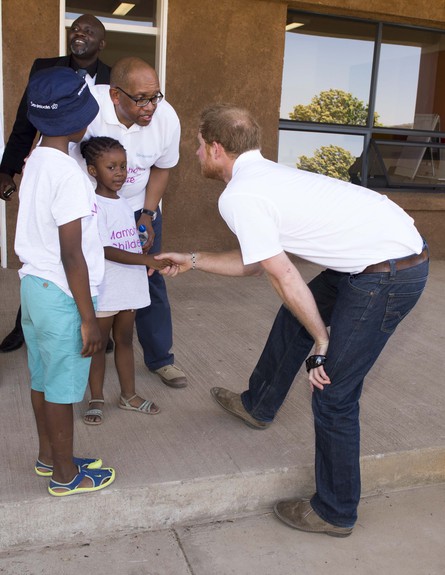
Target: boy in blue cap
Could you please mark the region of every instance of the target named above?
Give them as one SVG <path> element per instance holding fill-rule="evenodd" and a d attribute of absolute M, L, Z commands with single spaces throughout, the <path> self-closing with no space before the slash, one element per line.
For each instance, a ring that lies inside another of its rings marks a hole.
<path fill-rule="evenodd" d="M 53 496 L 64 496 L 103 489 L 114 481 L 115 473 L 112 468 L 103 468 L 101 459 L 73 458 L 73 403 L 82 401 L 87 384 L 91 357 L 100 347 L 101 336 L 95 316 L 94 301 L 104 270 L 104 255 L 97 228 L 97 212 L 93 186 L 74 160 L 68 154 L 69 142 L 80 142 L 88 125 L 98 113 L 98 105 L 84 80 L 69 68 L 55 67 L 40 71 L 31 77 L 28 87 L 28 118 L 42 135 L 40 142 L 27 160 L 20 190 L 20 201 L 15 242 L 15 250 L 23 265 L 19 272 L 21 284 L 22 325 L 28 350 L 28 363 L 31 380 L 31 397 L 39 440 L 39 453 L 35 468 L 37 475 L 51 477 L 48 489 Z"/>

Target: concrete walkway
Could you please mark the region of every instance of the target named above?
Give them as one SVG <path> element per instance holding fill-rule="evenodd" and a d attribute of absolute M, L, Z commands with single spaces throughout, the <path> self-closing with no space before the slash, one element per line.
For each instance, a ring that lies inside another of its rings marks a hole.
<path fill-rule="evenodd" d="M 46 480 L 33 474 L 37 446 L 29 396 L 29 384 L 25 349 L 0 356 L 1 457 L 5 465 L 0 466 L 0 550 L 33 545 L 51 545 L 67 542 L 88 542 L 122 534 L 132 537 L 144 531 L 156 531 L 267 513 L 277 499 L 312 493 L 314 444 L 310 396 L 305 373 L 302 369 L 274 425 L 266 431 L 254 431 L 222 410 L 212 400 L 208 391 L 214 384 L 242 392 L 261 350 L 280 302 L 265 278 L 221 278 L 196 272 L 168 281 L 174 320 L 176 361 L 188 374 L 190 386 L 176 391 L 165 386 L 144 367 L 139 346 L 135 345 L 137 390 L 147 398 L 155 400 L 163 411 L 156 417 L 118 410 L 119 387 L 111 356 L 107 361 L 105 420 L 102 426 L 86 426 L 81 419 L 87 403 L 76 406 L 75 443 L 77 456 L 101 456 L 105 464 L 116 468 L 117 479 L 111 487 L 96 494 L 57 499 L 48 496 Z M 435 261 L 425 295 L 392 338 L 366 382 L 362 400 L 362 462 L 363 496 L 445 481 L 445 397 L 443 385 L 445 336 L 443 289 L 445 282 L 445 262 Z M 2 297 L 0 304 L 0 339 L 12 328 L 18 303 L 18 278 L 15 270 L 0 270 Z M 362 514 L 367 508 L 364 504 L 359 511 L 359 522 L 379 533 L 380 521 Z M 307 280 L 318 271 L 315 266 L 305 264 L 300 267 Z M 267 515 L 260 519 L 273 532 L 277 523 Z M 250 530 L 248 518 L 239 531 Z M 158 536 L 171 537 L 171 530 Z M 223 573 L 217 570 L 193 573 Z M 171 573 L 164 570 L 146 572 Z"/>
<path fill-rule="evenodd" d="M 95 573 L 113 575 L 275 575 L 328 575 L 443 575 L 445 571 L 445 523 L 443 517 L 445 498 L 445 483 L 363 499 L 361 506 L 361 519 L 348 539 L 339 539 L 296 531 L 281 523 L 270 513 L 228 521 L 173 528 L 168 530 L 113 536 L 106 539 L 95 539 L 84 544 L 71 543 L 42 549 L 15 549 L 0 554 L 0 573 L 11 575 L 38 575 L 44 573 L 55 573 L 59 575 L 77 575 L 81 573 Z"/>

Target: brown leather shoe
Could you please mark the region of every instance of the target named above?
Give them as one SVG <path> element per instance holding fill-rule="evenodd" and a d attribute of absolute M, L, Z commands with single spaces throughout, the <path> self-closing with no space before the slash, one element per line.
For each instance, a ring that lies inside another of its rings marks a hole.
<path fill-rule="evenodd" d="M 352 532 L 353 528 L 338 527 L 327 522 L 320 518 L 311 505 L 310 501 L 295 499 L 293 500 L 281 501 L 276 504 L 274 508 L 274 512 L 279 519 L 291 527 L 305 532 L 322 533 L 335 537 L 348 537 Z"/>
<path fill-rule="evenodd" d="M 154 371 L 160 378 L 164 384 L 170 387 L 175 388 L 185 388 L 188 384 L 186 376 L 184 372 L 173 364 L 171 364 L 162 367 Z"/>
<path fill-rule="evenodd" d="M 242 403 L 240 395 L 221 387 L 213 387 L 210 391 L 212 395 L 219 405 L 229 412 L 243 420 L 247 425 L 255 429 L 266 429 L 271 423 L 261 421 L 254 418 L 247 412 Z"/>

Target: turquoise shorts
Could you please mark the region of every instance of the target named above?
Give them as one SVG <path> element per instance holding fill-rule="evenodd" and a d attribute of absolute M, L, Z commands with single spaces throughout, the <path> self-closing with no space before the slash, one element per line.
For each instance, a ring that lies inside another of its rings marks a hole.
<path fill-rule="evenodd" d="M 91 358 L 82 357 L 81 319 L 75 301 L 52 282 L 32 275 L 25 275 L 21 281 L 22 325 L 28 353 L 28 364 L 31 380 L 31 389 L 43 393 L 46 401 L 58 404 L 69 404 L 83 401 L 88 380 Z"/>

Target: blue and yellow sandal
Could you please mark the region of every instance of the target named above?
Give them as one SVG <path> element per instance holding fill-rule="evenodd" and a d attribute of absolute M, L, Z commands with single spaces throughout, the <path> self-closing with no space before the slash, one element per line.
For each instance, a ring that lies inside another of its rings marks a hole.
<path fill-rule="evenodd" d="M 70 483 L 65 484 L 57 482 L 51 479 L 48 488 L 49 493 L 54 496 L 59 497 L 73 495 L 79 493 L 86 493 L 100 490 L 110 485 L 115 480 L 115 470 L 112 468 L 90 469 L 83 467 Z M 88 487 L 79 487 L 84 477 L 90 479 L 92 485 Z"/>
<path fill-rule="evenodd" d="M 93 469 L 97 469 L 101 468 L 103 463 L 100 458 L 81 458 L 73 457 L 73 463 L 77 466 L 83 468 Z M 53 466 L 46 464 L 42 462 L 37 459 L 35 466 L 35 470 L 36 474 L 42 477 L 51 477 L 53 473 Z"/>

